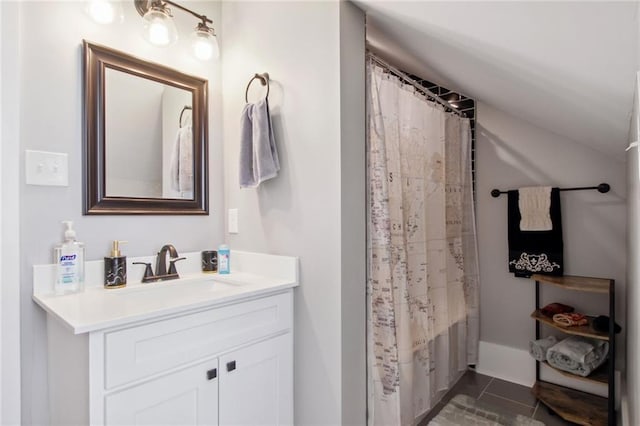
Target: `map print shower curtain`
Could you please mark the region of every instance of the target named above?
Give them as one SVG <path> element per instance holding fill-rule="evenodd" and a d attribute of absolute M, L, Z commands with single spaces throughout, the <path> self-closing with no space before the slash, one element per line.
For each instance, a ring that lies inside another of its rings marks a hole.
<path fill-rule="evenodd" d="M 476 364 L 479 332 L 478 321 L 478 272 L 471 172 L 470 120 L 444 111 L 442 107 L 430 102 L 411 85 L 405 84 L 370 61 L 368 69 L 369 125 L 368 172 L 369 176 L 368 285 L 368 358 L 369 404 L 368 421 L 370 425 L 411 425 L 435 404 L 434 398 L 456 380 L 469 364 Z"/>

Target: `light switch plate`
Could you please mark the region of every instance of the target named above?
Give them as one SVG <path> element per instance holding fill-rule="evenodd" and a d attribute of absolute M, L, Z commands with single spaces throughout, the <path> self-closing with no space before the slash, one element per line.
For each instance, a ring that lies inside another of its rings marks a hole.
<path fill-rule="evenodd" d="M 68 186 L 68 154 L 42 151 L 25 150 L 25 165 L 26 183 L 30 185 L 57 186 Z"/>
<path fill-rule="evenodd" d="M 237 234 L 239 232 L 238 229 L 238 209 L 229 209 L 228 212 L 228 232 L 233 234 Z"/>

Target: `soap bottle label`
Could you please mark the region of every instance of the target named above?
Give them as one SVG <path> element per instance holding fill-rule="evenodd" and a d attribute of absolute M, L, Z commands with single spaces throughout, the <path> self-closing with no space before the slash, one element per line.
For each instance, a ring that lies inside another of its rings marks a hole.
<path fill-rule="evenodd" d="M 78 279 L 78 275 L 77 268 L 78 264 L 77 253 L 68 253 L 60 256 L 59 262 L 60 268 L 60 280 L 61 284 L 73 284 L 77 283 Z"/>
<path fill-rule="evenodd" d="M 229 272 L 229 254 L 227 253 L 219 252 L 218 255 L 218 272 L 223 274 Z"/>

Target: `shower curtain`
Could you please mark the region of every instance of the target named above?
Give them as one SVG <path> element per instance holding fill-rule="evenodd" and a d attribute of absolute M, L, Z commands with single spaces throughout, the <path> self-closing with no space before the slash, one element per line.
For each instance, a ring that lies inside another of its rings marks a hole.
<path fill-rule="evenodd" d="M 471 170 L 470 124 L 468 119 L 445 112 L 442 107 L 429 101 L 412 86 L 389 74 L 370 60 L 368 66 L 368 176 L 369 205 L 368 218 L 368 374 L 369 386 L 368 425 L 412 425 L 437 402 L 437 398 L 461 375 L 468 365 L 477 363 L 479 329 L 478 306 L 478 272 Z"/>

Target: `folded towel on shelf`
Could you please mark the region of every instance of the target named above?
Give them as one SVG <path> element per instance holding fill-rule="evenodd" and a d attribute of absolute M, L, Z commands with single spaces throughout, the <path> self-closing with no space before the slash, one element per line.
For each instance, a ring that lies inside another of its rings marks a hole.
<path fill-rule="evenodd" d="M 570 306 L 559 303 L 551 303 L 540 309 L 540 312 L 544 315 L 551 318 L 556 314 L 566 313 L 570 313 L 574 311 L 574 308 Z"/>
<path fill-rule="evenodd" d="M 551 231 L 553 227 L 550 215 L 551 195 L 551 187 L 546 186 L 544 187 L 524 187 L 519 189 L 519 209 L 521 217 L 520 226 L 520 231 Z"/>
<path fill-rule="evenodd" d="M 547 360 L 550 365 L 558 369 L 582 376 L 586 377 L 606 361 L 609 348 L 608 342 L 601 340 L 588 338 L 580 336 L 572 336 L 561 341 L 547 350 Z"/>
<path fill-rule="evenodd" d="M 585 315 L 578 313 L 562 313 L 553 315 L 553 322 L 559 325 L 566 327 L 587 325 L 588 321 Z"/>
<path fill-rule="evenodd" d="M 263 182 L 276 176 L 280 167 L 267 99 L 262 99 L 254 104 L 248 103 L 242 111 L 241 120 L 240 158 L 239 173 L 240 188 L 257 187 Z"/>
<path fill-rule="evenodd" d="M 519 206 L 519 192 L 514 190 L 508 191 L 508 232 L 509 254 L 509 271 L 513 273 L 518 277 L 529 277 L 534 273 L 553 275 L 563 275 L 563 247 L 560 199 L 558 188 L 552 188 L 550 199 L 550 216 L 552 223 L 552 229 L 547 231 L 524 231 L 520 229 L 521 216 Z"/>
<path fill-rule="evenodd" d="M 535 359 L 539 361 L 546 361 L 547 357 L 547 352 L 549 348 L 555 345 L 558 341 L 555 336 L 549 336 L 545 338 L 529 342 L 529 352 L 531 356 Z"/>
<path fill-rule="evenodd" d="M 174 191 L 184 192 L 193 190 L 193 147 L 194 143 L 192 133 L 192 126 L 188 125 L 178 129 L 177 135 L 172 154 L 170 169 L 171 181 L 171 186 Z"/>

